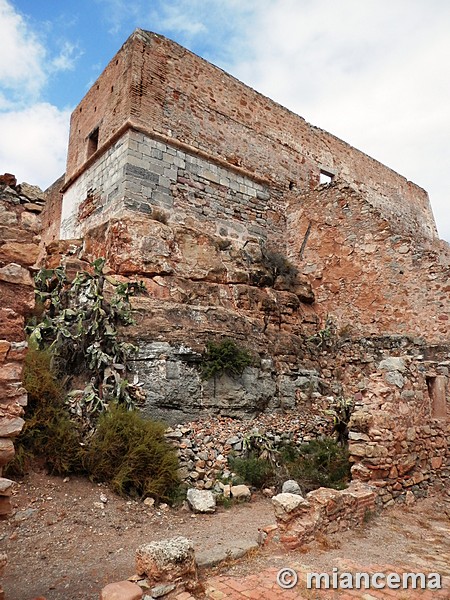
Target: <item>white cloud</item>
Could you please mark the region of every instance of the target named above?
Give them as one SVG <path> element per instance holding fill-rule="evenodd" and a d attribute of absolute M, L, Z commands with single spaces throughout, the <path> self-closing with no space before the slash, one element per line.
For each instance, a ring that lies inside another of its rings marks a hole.
<path fill-rule="evenodd" d="M 23 18 L 18 14 L 7 0 L 0 0 L 0 28 L 2 39 L 2 50 L 0 54 L 0 85 L 11 92 L 15 93 L 20 91 L 28 96 L 37 96 L 46 82 L 46 75 L 42 65 L 45 57 L 45 49 L 27 25 Z"/>
<path fill-rule="evenodd" d="M 65 171 L 69 120 L 70 114 L 68 110 L 61 110 L 41 99 L 50 74 L 72 68 L 77 56 L 77 47 L 63 41 L 59 55 L 52 58 L 46 50 L 43 44 L 26 21 L 7 0 L 0 0 L 0 29 L 2 37 L 2 50 L 0 56 L 0 172 L 11 172 L 20 180 L 46 188 Z"/>
<path fill-rule="evenodd" d="M 79 50 L 77 46 L 67 41 L 63 41 L 60 53 L 51 60 L 50 67 L 51 71 L 63 71 L 72 70 L 75 68 L 76 62 L 82 54 Z"/>
<path fill-rule="evenodd" d="M 438 0 L 431 6 L 418 0 L 397 0 L 389 3 L 372 0 L 344 0 L 337 2 L 330 0 L 264 0 L 254 11 L 251 30 L 247 37 L 247 52 L 236 57 L 231 69 L 243 81 L 296 112 L 314 124 L 331 132 L 391 167 L 428 190 L 441 236 L 450 241 L 450 218 L 448 208 L 450 189 L 445 177 L 450 157 L 448 142 L 450 135 L 450 80 L 446 75 L 450 44 L 447 25 L 450 18 L 450 3 Z"/>
<path fill-rule="evenodd" d="M 39 185 L 43 190 L 64 173 L 67 148 L 70 111 L 61 111 L 48 103 L 38 103 L 26 109 L 4 113 L 0 113 L 0 163 L 2 172 L 9 172 L 14 174 L 19 182 L 26 181 L 34 185 Z"/>

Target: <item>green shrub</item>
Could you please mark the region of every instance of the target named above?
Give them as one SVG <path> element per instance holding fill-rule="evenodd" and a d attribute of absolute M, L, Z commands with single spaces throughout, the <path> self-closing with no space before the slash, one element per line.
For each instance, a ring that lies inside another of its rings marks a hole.
<path fill-rule="evenodd" d="M 235 458 L 229 457 L 229 466 L 234 471 L 248 484 L 257 488 L 262 488 L 274 484 L 275 472 L 273 465 L 268 461 L 255 456 L 250 456 L 246 458 Z"/>
<path fill-rule="evenodd" d="M 322 438 L 300 445 L 295 456 L 292 448 L 281 451 L 282 458 L 290 476 L 300 484 L 303 490 L 307 492 L 322 486 L 338 489 L 345 488 L 350 476 L 350 467 L 348 450 L 331 438 Z"/>
<path fill-rule="evenodd" d="M 42 350 L 49 347 L 52 351 L 52 365 L 57 374 L 68 381 L 75 377 L 80 389 L 73 389 L 69 396 L 72 411 L 83 423 L 85 436 L 90 433 L 99 414 L 108 409 L 108 402 L 120 402 L 133 409 L 142 398 L 142 390 L 127 379 L 127 361 L 137 348 L 119 338 L 118 327 L 133 324 L 130 297 L 145 290 L 143 283 L 135 281 L 120 282 L 104 273 L 105 260 L 100 258 L 93 261 L 89 271 L 81 271 L 70 281 L 63 266 L 52 269 L 41 269 L 35 277 L 35 300 L 43 306 L 42 315 L 35 315 L 27 325 L 30 347 Z"/>
<path fill-rule="evenodd" d="M 49 350 L 29 349 L 25 360 L 24 377 L 24 385 L 28 392 L 28 404 L 25 411 L 25 422 L 24 427 L 16 442 L 16 456 L 6 469 L 6 473 L 10 475 L 22 476 L 28 471 L 35 460 L 39 459 L 43 462 L 50 473 L 63 475 L 81 470 L 81 435 L 76 425 L 70 419 L 69 413 L 64 404 L 64 391 L 62 385 L 54 376 L 51 366 L 52 357 Z"/>
<path fill-rule="evenodd" d="M 170 500 L 178 485 L 178 462 L 175 451 L 164 438 L 164 425 L 144 419 L 136 411 L 127 411 L 123 406 L 115 405 L 100 417 L 97 429 L 90 442 L 84 457 L 84 467 L 94 481 L 109 482 L 114 491 L 122 495 L 141 497 L 151 496 L 157 499 Z"/>
<path fill-rule="evenodd" d="M 204 353 L 201 368 L 202 379 L 207 380 L 220 375 L 225 372 L 233 376 L 240 376 L 246 367 L 252 365 L 252 358 L 248 351 L 238 347 L 234 340 L 226 339 L 218 343 L 212 342 L 208 342 L 206 352 Z"/>

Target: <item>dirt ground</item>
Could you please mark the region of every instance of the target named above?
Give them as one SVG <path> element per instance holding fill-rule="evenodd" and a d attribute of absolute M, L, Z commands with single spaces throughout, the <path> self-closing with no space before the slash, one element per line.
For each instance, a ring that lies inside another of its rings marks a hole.
<path fill-rule="evenodd" d="M 180 535 L 193 539 L 198 553 L 244 540 L 256 541 L 258 529 L 275 521 L 270 501 L 256 494 L 250 503 L 220 509 L 214 515 L 194 515 L 185 509 L 156 508 L 118 497 L 105 486 L 93 484 L 85 479 L 52 477 L 42 473 L 34 473 L 25 481 L 17 485 L 14 498 L 15 514 L 9 521 L 3 523 L 0 535 L 0 549 L 7 552 L 9 562 L 2 583 L 8 600 L 32 600 L 40 595 L 49 600 L 97 600 L 102 587 L 108 583 L 127 578 L 134 573 L 134 552 L 141 543 Z M 450 576 L 450 497 L 441 495 L 420 501 L 410 507 L 395 507 L 372 519 L 359 530 L 323 538 L 301 551 L 287 554 L 278 548 L 254 552 L 247 558 L 219 567 L 222 573 L 237 577 L 269 567 L 287 566 L 291 562 L 301 562 L 322 571 L 346 564 L 392 564 L 432 570 Z M 218 572 L 217 568 L 201 574 L 206 578 Z"/>

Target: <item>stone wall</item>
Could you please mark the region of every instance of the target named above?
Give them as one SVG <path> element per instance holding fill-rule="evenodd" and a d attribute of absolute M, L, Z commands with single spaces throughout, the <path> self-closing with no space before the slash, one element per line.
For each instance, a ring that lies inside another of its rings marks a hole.
<path fill-rule="evenodd" d="M 49 244 L 60 239 L 61 217 L 62 195 L 60 191 L 64 183 L 65 175 L 63 175 L 56 181 L 44 192 L 45 196 L 45 204 L 41 214 L 42 230 L 42 246 Z"/>
<path fill-rule="evenodd" d="M 306 191 L 318 185 L 321 171 L 331 173 L 354 185 L 389 220 L 398 223 L 401 232 L 429 240 L 438 238 L 426 192 L 391 170 L 332 135 L 308 124 L 305 120 L 251 89 L 216 67 L 169 40 L 138 29 L 126 42 L 72 114 L 64 203 L 64 214 L 67 219 L 72 195 L 70 189 L 86 168 L 102 159 L 104 155 L 130 127 L 157 141 L 178 148 L 182 151 L 250 178 L 254 177 L 277 191 Z M 99 199 L 104 205 L 108 198 L 104 196 Z"/>
<path fill-rule="evenodd" d="M 43 206 L 43 193 L 37 188 L 24 184 L 18 186 L 14 176 L 7 174 L 0 176 L 0 296 L 1 300 L 0 313 L 0 519 L 6 518 L 11 512 L 10 496 L 12 492 L 13 482 L 2 477 L 2 469 L 14 456 L 14 447 L 13 440 L 20 432 L 24 424 L 23 415 L 27 399 L 26 391 L 22 385 L 22 377 L 23 365 L 27 347 L 24 330 L 24 317 L 34 306 L 34 287 L 32 277 L 33 266 L 39 255 L 40 232 L 40 221 L 39 216 Z M 6 564 L 6 558 L 4 554 L 0 559 L 0 572 Z M 0 598 L 4 597 L 0 587 Z"/>
<path fill-rule="evenodd" d="M 378 496 L 382 504 L 388 506 L 396 501 L 408 503 L 427 495 L 430 486 L 446 488 L 450 480 L 450 417 L 448 371 L 449 359 L 441 362 L 427 361 L 410 355 L 384 358 L 377 366 L 377 370 L 366 379 L 364 388 L 357 396 L 356 410 L 350 422 L 349 447 L 352 463 L 352 478 L 370 483 L 378 489 Z"/>
<path fill-rule="evenodd" d="M 109 219 L 131 213 L 153 214 L 163 221 L 203 228 L 205 232 L 243 241 L 280 234 L 284 228 L 282 205 L 277 199 L 277 193 L 249 177 L 244 177 L 204 159 L 167 144 L 153 140 L 142 133 L 129 129 L 99 160 L 85 170 L 64 195 L 61 234 L 62 239 L 78 237 L 91 228 L 105 222 Z"/>
<path fill-rule="evenodd" d="M 349 447 L 352 464 L 352 478 L 376 487 L 380 504 L 390 505 L 394 502 L 413 502 L 415 498 L 427 495 L 430 488 L 447 487 L 450 476 L 450 390 L 449 385 L 450 345 L 428 345 L 423 339 L 398 336 L 355 338 L 338 337 L 317 355 L 317 369 L 325 383 L 335 381 L 341 385 L 344 397 L 355 400 L 355 409 L 349 425 Z"/>
<path fill-rule="evenodd" d="M 372 206 L 363 195 L 343 182 L 335 182 L 291 199 L 287 220 L 288 235 L 287 254 L 298 266 L 304 276 L 309 277 L 315 293 L 317 310 L 324 322 L 327 314 L 332 315 L 340 329 L 346 329 L 355 336 L 388 333 L 423 336 L 430 341 L 447 341 L 450 336 L 450 303 L 449 299 L 450 251 L 448 244 L 436 246 L 431 250 L 416 236 L 401 235 L 401 223 L 386 219 L 380 211 Z"/>
<path fill-rule="evenodd" d="M 262 540 L 265 544 L 275 541 L 280 542 L 287 549 L 294 550 L 312 541 L 318 533 L 329 534 L 356 528 L 362 525 L 367 517 L 375 511 L 376 494 L 372 486 L 359 482 L 352 482 L 347 489 L 341 491 L 327 488 L 322 488 L 309 492 L 304 498 L 299 495 L 288 493 L 283 493 L 273 497 L 272 502 L 274 506 L 277 525 L 268 527 L 262 530 Z"/>

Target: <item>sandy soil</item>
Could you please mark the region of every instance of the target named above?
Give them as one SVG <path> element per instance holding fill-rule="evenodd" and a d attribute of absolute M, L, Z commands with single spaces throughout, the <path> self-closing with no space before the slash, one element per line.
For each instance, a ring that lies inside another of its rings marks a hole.
<path fill-rule="evenodd" d="M 134 573 L 134 551 L 141 543 L 180 535 L 193 539 L 198 553 L 242 540 L 256 540 L 258 529 L 275 521 L 270 501 L 258 495 L 249 503 L 218 510 L 215 515 L 192 515 L 187 509 L 157 509 L 116 496 L 105 486 L 93 484 L 83 479 L 71 478 L 67 481 L 41 473 L 35 473 L 17 486 L 14 498 L 15 515 L 2 526 L 0 548 L 7 551 L 9 563 L 3 579 L 3 584 L 8 600 L 32 600 L 40 595 L 49 600 L 97 600 L 100 589 L 108 583 L 126 578 Z M 236 577 L 272 566 L 287 566 L 291 562 L 300 562 L 322 571 L 346 564 L 390 564 L 433 569 L 450 576 L 450 497 L 438 496 L 418 502 L 411 507 L 395 507 L 372 519 L 360 529 L 329 537 L 323 536 L 316 542 L 298 552 L 288 554 L 279 548 L 253 552 L 248 558 L 221 566 L 220 571 Z M 103 494 L 108 501 L 103 505 L 99 500 Z M 206 578 L 212 571 L 201 574 Z"/>

